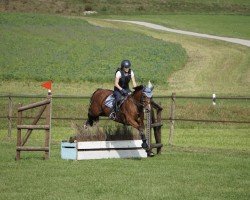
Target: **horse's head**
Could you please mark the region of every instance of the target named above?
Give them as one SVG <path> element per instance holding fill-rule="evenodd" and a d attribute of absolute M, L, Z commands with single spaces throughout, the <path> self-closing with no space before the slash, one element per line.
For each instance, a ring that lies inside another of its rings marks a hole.
<path fill-rule="evenodd" d="M 152 90 L 153 92 L 153 87 L 151 83 L 150 84 L 150 80 L 148 86 L 145 86 L 141 85 L 134 88 L 135 90 L 134 95 L 134 99 L 135 97 L 138 102 L 139 100 L 139 102 L 146 110 L 150 111 L 151 109 L 151 104 L 150 106 L 151 99 L 153 95 Z"/>

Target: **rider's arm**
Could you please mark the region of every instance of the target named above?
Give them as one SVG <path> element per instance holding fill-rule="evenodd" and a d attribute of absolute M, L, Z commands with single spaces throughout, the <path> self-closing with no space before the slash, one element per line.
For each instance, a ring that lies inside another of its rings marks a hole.
<path fill-rule="evenodd" d="M 136 87 L 137 86 L 137 82 L 136 84 L 134 73 L 132 72 L 131 80 L 132 80 L 133 87 Z"/>
<path fill-rule="evenodd" d="M 119 82 L 121 76 L 119 72 L 116 73 L 115 82 L 115 87 L 116 87 L 120 90 L 122 90 L 122 87 L 120 87 Z"/>

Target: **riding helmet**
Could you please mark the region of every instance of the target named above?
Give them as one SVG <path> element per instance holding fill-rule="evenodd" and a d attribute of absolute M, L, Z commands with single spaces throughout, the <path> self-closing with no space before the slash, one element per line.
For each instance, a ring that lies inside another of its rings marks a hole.
<path fill-rule="evenodd" d="M 131 64 L 132 63 L 128 60 L 123 60 L 121 63 L 121 68 L 130 68 Z"/>

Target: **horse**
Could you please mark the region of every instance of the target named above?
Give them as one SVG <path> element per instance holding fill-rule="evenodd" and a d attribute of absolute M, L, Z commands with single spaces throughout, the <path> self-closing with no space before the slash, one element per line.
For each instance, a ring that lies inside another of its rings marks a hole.
<path fill-rule="evenodd" d="M 151 83 L 146 87 L 142 85 L 132 88 L 135 90 L 127 96 L 126 96 L 120 108 L 120 111 L 118 112 L 114 121 L 121 123 L 125 125 L 129 125 L 133 127 L 138 130 L 141 137 L 142 143 L 142 148 L 149 152 L 149 149 L 144 132 L 144 109 L 149 113 L 151 109 L 151 102 L 153 86 L 152 87 Z M 88 111 L 88 118 L 84 125 L 85 129 L 89 126 L 93 126 L 94 122 L 98 121 L 100 116 L 109 116 L 112 110 L 105 105 L 105 101 L 109 95 L 110 95 L 114 92 L 112 90 L 104 89 L 97 89 L 93 94 L 90 100 L 90 105 Z"/>

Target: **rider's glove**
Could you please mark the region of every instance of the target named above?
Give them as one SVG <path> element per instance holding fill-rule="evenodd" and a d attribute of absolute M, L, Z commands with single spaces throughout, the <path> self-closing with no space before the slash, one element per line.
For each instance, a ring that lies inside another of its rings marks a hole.
<path fill-rule="evenodd" d="M 124 89 L 122 89 L 121 92 L 122 95 L 127 96 L 128 94 L 128 92 Z"/>

